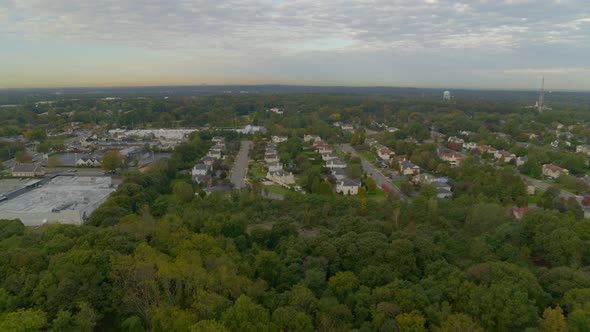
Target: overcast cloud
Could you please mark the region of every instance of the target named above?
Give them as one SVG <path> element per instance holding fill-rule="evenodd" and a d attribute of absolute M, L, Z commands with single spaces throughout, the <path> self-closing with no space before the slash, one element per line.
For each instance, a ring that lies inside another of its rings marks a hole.
<path fill-rule="evenodd" d="M 487 1 L 401 0 L 253 0 L 207 1 L 203 0 L 89 1 L 63 0 L 2 0 L 0 4 L 0 43 L 5 40 L 8 52 L 0 56 L 0 74 L 8 75 L 7 82 L 0 85 L 53 85 L 40 71 L 45 68 L 53 74 L 62 73 L 54 85 L 108 84 L 201 83 L 279 83 L 302 84 L 396 85 L 502 88 L 535 88 L 541 75 L 547 76 L 548 84 L 556 88 L 590 89 L 590 12 L 586 1 L 550 0 L 491 0 Z M 101 56 L 83 50 L 103 49 Z M 45 53 L 51 54 L 50 59 L 38 60 Z M 28 59 L 22 55 L 27 52 L 37 54 Z M 25 78 L 17 76 L 20 68 Z M 124 81 L 123 75 L 133 78 Z M 73 59 L 64 54 L 66 49 Z"/>

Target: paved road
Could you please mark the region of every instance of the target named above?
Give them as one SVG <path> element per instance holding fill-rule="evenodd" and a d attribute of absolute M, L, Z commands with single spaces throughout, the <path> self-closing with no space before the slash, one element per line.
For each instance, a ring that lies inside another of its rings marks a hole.
<path fill-rule="evenodd" d="M 231 173 L 231 181 L 235 189 L 242 189 L 246 187 L 245 179 L 248 167 L 248 156 L 249 152 L 253 145 L 252 141 L 242 141 L 240 149 L 236 157 L 235 161 L 234 166 Z"/>
<path fill-rule="evenodd" d="M 339 147 L 346 153 L 350 153 L 354 157 L 360 157 L 361 161 L 362 168 L 366 171 L 368 175 L 372 177 L 380 188 L 385 184 L 398 194 L 401 200 L 403 200 L 407 197 L 393 184 L 394 183 L 381 173 L 381 171 L 374 166 L 357 153 L 351 146 L 350 144 L 343 144 Z"/>
<path fill-rule="evenodd" d="M 522 174 L 520 174 L 522 178 L 526 181 L 531 183 L 536 188 L 546 191 L 549 188 L 555 186 L 551 183 L 548 183 L 543 181 L 532 178 Z M 558 187 L 560 191 L 560 195 L 559 196 L 566 199 L 574 197 L 580 204 L 583 197 L 564 190 Z"/>

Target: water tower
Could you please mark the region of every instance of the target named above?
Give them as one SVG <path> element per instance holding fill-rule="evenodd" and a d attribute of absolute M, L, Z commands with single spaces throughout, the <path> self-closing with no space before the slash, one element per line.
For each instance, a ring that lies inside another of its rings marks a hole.
<path fill-rule="evenodd" d="M 447 101 L 451 99 L 451 95 L 450 91 L 446 90 L 448 91 L 444 91 L 443 94 L 443 100 Z"/>

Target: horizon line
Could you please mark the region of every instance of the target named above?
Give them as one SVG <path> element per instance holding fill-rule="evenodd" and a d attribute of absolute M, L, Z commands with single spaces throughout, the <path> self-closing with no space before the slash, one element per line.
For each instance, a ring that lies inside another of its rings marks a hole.
<path fill-rule="evenodd" d="M 488 91 L 521 91 L 525 92 L 540 91 L 539 89 L 531 88 L 503 88 L 451 87 L 429 86 L 406 86 L 384 85 L 350 85 L 338 84 L 334 85 L 328 84 L 289 84 L 279 83 L 243 84 L 238 83 L 218 84 L 212 84 L 203 83 L 199 84 L 168 84 L 160 85 L 156 84 L 136 85 L 98 85 L 94 86 L 90 85 L 70 86 L 43 86 L 21 87 L 0 87 L 0 91 L 13 90 L 41 90 L 64 89 L 78 89 L 125 88 L 148 88 L 171 87 L 222 87 L 233 86 L 256 87 L 282 86 L 285 87 L 296 87 L 347 88 L 354 88 L 358 89 L 367 88 L 387 88 L 410 89 L 449 90 Z M 547 92 L 557 91 L 562 92 L 590 92 L 590 89 L 552 89 Z"/>

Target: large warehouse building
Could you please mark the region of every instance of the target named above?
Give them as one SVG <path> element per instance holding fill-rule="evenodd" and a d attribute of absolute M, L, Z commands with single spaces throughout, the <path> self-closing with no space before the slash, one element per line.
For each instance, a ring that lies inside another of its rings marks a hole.
<path fill-rule="evenodd" d="M 70 224 L 82 224 L 87 217 L 101 204 L 102 204 L 115 189 L 110 177 L 102 176 L 98 177 L 82 176 L 57 176 L 37 186 L 23 189 L 17 196 L 9 197 L 0 203 L 0 219 L 20 219 L 25 226 L 38 226 L 46 223 L 55 222 Z"/>

